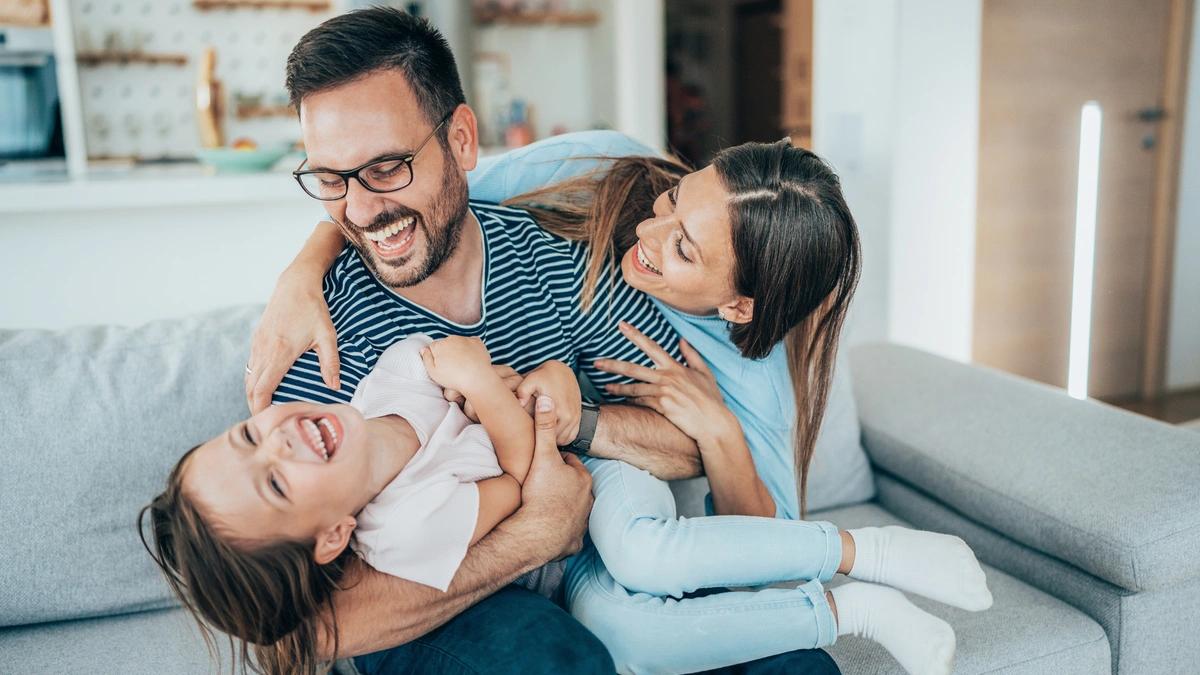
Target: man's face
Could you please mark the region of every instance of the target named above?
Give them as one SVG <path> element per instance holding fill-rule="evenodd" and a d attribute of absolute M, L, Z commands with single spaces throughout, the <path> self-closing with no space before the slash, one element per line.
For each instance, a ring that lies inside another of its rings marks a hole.
<path fill-rule="evenodd" d="M 351 178 L 345 198 L 324 203 L 330 216 L 339 224 L 348 240 L 358 249 L 370 270 L 385 284 L 394 288 L 416 285 L 434 273 L 457 247 L 467 213 L 467 189 L 465 173 L 475 162 L 474 132 L 463 134 L 461 117 L 470 117 L 468 108 L 460 105 L 459 112 L 446 123 L 451 138 L 447 149 L 436 136 L 429 140 L 412 164 L 413 180 L 405 189 L 388 193 L 373 193 Z M 405 77 L 397 70 L 381 70 L 346 84 L 306 96 L 301 103 L 300 120 L 308 161 L 305 168 L 347 170 L 387 155 L 412 154 L 442 118 L 431 121 L 423 114 Z"/>

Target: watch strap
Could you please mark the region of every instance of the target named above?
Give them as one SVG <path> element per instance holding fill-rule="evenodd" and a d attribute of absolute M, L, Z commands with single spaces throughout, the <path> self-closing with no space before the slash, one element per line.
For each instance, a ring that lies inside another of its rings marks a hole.
<path fill-rule="evenodd" d="M 566 448 L 578 454 L 587 454 L 594 438 L 600 409 L 598 405 L 585 401 L 581 403 L 580 423 L 579 432 L 575 440 L 570 443 Z"/>

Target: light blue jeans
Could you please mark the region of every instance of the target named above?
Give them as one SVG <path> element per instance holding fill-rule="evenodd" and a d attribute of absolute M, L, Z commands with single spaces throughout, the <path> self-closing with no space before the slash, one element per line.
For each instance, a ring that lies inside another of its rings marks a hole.
<path fill-rule="evenodd" d="M 842 557 L 838 530 L 830 523 L 738 516 L 677 518 L 674 497 L 666 483 L 624 462 L 585 458 L 584 463 L 592 475 L 595 500 L 589 523 L 589 541 L 582 552 L 567 561 L 565 593 L 568 610 L 606 644 L 620 673 L 671 673 L 700 671 L 727 666 L 789 651 L 831 645 L 836 637 L 836 624 L 822 585 L 833 577 Z M 697 597 L 683 597 L 698 589 L 760 586 L 791 581 L 803 582 L 798 587 L 723 592 Z"/>

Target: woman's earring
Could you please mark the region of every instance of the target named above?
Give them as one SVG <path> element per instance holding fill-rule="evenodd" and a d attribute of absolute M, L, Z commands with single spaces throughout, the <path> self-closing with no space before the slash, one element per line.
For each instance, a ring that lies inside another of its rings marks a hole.
<path fill-rule="evenodd" d="M 723 312 L 723 310 L 719 309 L 718 310 L 718 317 L 722 320 L 727 320 Z"/>

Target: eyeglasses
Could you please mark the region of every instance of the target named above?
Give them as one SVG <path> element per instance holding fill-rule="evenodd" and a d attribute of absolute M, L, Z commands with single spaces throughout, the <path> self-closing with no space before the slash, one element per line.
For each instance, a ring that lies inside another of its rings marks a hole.
<path fill-rule="evenodd" d="M 412 164 L 416 157 L 438 131 L 453 115 L 452 110 L 434 128 L 412 153 L 385 157 L 377 159 L 347 171 L 336 171 L 327 169 L 311 170 L 299 170 L 307 161 L 307 157 L 292 174 L 304 191 L 313 198 L 323 201 L 334 201 L 344 198 L 348 192 L 348 181 L 353 177 L 367 190 L 377 193 L 387 193 L 400 190 L 410 185 L 414 178 Z"/>

